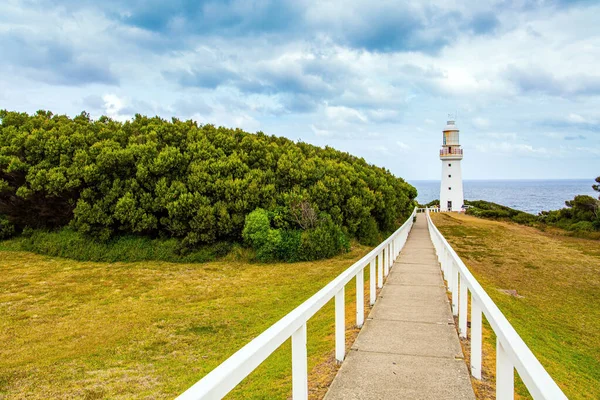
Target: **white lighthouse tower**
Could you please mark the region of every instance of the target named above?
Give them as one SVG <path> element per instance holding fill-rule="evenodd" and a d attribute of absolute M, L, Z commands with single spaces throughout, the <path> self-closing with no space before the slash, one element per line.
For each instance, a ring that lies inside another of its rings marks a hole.
<path fill-rule="evenodd" d="M 459 143 L 459 131 L 454 120 L 449 120 L 443 131 L 443 144 L 440 153 L 440 158 L 442 162 L 442 172 L 440 192 L 440 211 L 461 211 L 464 201 L 461 162 L 463 158 L 463 151 Z"/>

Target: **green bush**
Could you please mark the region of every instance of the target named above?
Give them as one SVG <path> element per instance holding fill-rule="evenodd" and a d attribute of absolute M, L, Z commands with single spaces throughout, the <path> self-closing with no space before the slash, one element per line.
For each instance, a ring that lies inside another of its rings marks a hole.
<path fill-rule="evenodd" d="M 269 214 L 265 209 L 258 208 L 247 215 L 245 219 L 245 224 L 242 232 L 242 236 L 245 242 L 252 247 L 257 248 L 261 247 L 266 244 L 269 239 L 269 233 L 271 230 L 271 226 Z"/>
<path fill-rule="evenodd" d="M 410 214 L 415 203 L 416 189 L 385 169 L 368 164 L 364 160 L 328 147 L 323 148 L 261 133 L 251 134 L 241 130 L 197 124 L 193 121 L 167 120 L 136 115 L 133 120 L 122 123 L 105 117 L 93 121 L 86 112 L 74 118 L 40 111 L 32 115 L 2 110 L 0 114 L 0 211 L 19 232 L 26 228 L 54 229 L 69 226 L 75 231 L 105 241 L 125 234 L 151 238 L 177 238 L 182 246 L 190 250 L 202 245 L 224 242 L 241 242 L 246 215 L 259 207 L 273 213 L 273 224 L 288 249 L 296 239 L 284 236 L 283 230 L 314 229 L 314 226 L 300 227 L 298 223 L 313 222 L 312 215 L 295 214 L 297 204 L 309 204 L 314 213 L 326 213 L 337 226 L 352 237 L 359 235 L 371 242 L 376 232 L 390 232 Z M 261 238 L 272 245 L 278 240 L 276 232 Z"/>
<path fill-rule="evenodd" d="M 538 221 L 538 218 L 534 215 L 523 212 L 521 212 L 511 218 L 514 222 L 521 224 L 532 224 Z"/>
<path fill-rule="evenodd" d="M 579 221 L 568 226 L 567 229 L 571 231 L 577 231 L 590 232 L 595 230 L 594 224 L 592 222 L 588 221 Z"/>
<path fill-rule="evenodd" d="M 277 250 L 277 259 L 285 261 L 290 262 L 300 261 L 302 258 L 300 254 L 300 250 L 302 233 L 300 230 L 283 230 L 281 233 L 281 240 L 279 244 L 279 248 Z"/>
<path fill-rule="evenodd" d="M 0 216 L 0 240 L 5 239 L 11 237 L 15 234 L 15 228 L 13 224 L 5 217 L 1 215 Z"/>
<path fill-rule="evenodd" d="M 328 258 L 349 250 L 349 242 L 341 228 L 334 223 L 331 217 L 325 214 L 320 215 L 316 226 L 308 229 L 276 229 L 271 227 L 273 214 L 269 214 L 266 210 L 259 208 L 250 213 L 246 218 L 243 234 L 245 242 L 255 250 L 257 261 L 273 261 L 277 260 L 290 262 L 299 261 L 307 261 Z"/>
<path fill-rule="evenodd" d="M 357 232 L 357 238 L 361 244 L 370 246 L 374 246 L 378 244 L 381 240 L 380 233 L 377 226 L 377 222 L 372 217 L 362 221 L 359 226 Z"/>

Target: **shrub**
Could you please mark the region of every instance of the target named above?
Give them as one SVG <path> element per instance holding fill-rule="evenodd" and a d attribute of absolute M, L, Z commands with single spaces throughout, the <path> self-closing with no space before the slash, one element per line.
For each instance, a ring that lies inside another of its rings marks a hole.
<path fill-rule="evenodd" d="M 341 228 L 334 224 L 330 218 L 325 218 L 317 228 L 304 231 L 301 236 L 300 255 L 300 259 L 305 260 L 314 260 L 331 257 L 349 249 L 349 243 Z"/>
<path fill-rule="evenodd" d="M 567 227 L 568 230 L 573 231 L 580 231 L 589 232 L 593 231 L 595 227 L 593 223 L 588 221 L 579 221 L 579 222 L 572 224 Z"/>
<path fill-rule="evenodd" d="M 532 224 L 539 220 L 536 216 L 524 212 L 521 212 L 511 218 L 514 222 L 521 224 Z"/>
<path fill-rule="evenodd" d="M 242 236 L 245 242 L 252 247 L 259 248 L 266 244 L 269 239 L 270 223 L 269 213 L 266 210 L 259 208 L 246 215 Z"/>
<path fill-rule="evenodd" d="M 256 209 L 247 216 L 243 232 L 244 241 L 255 250 L 257 261 L 273 261 L 277 260 L 290 262 L 299 261 L 307 261 L 328 258 L 349 250 L 349 243 L 341 228 L 335 224 L 327 214 L 320 214 L 315 227 L 303 230 L 295 229 L 275 229 L 271 227 L 271 215 L 263 209 Z"/>
<path fill-rule="evenodd" d="M 357 232 L 357 238 L 361 244 L 372 246 L 376 246 L 380 241 L 380 234 L 376 220 L 372 217 L 362 221 L 359 226 Z"/>
<path fill-rule="evenodd" d="M 11 237 L 15 234 L 15 228 L 13 224 L 5 217 L 1 215 L 0 216 L 0 239 L 5 239 Z"/>

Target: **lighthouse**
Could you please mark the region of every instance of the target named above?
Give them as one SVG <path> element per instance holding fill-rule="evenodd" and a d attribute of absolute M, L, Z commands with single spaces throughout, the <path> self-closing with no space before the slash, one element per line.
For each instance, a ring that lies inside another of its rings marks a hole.
<path fill-rule="evenodd" d="M 454 120 L 449 120 L 443 131 L 443 143 L 440 152 L 440 159 L 442 162 L 442 172 L 440 192 L 440 211 L 461 211 L 464 203 L 461 163 L 463 156 L 463 151 L 459 142 L 459 130 L 456 125 Z"/>

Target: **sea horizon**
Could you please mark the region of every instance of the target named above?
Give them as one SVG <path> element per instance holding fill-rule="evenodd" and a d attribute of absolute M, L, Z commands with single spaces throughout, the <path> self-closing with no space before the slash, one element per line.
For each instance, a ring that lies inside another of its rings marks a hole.
<path fill-rule="evenodd" d="M 593 191 L 594 178 L 566 179 L 544 179 L 526 178 L 524 179 L 467 179 L 463 180 L 465 200 L 483 200 L 492 202 L 533 214 L 537 214 L 542 211 L 556 210 L 566 207 L 565 201 L 571 200 L 577 195 L 587 195 L 598 198 L 598 193 Z M 439 190 L 440 180 L 407 180 L 408 183 L 416 187 L 418 192 L 417 202 L 424 204 L 439 198 Z"/>

